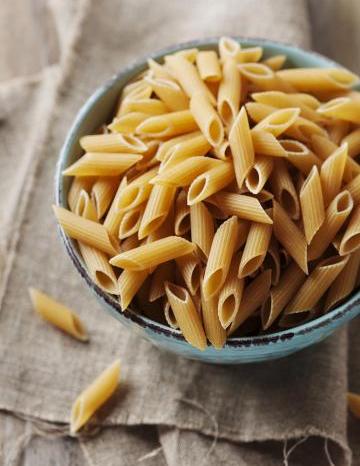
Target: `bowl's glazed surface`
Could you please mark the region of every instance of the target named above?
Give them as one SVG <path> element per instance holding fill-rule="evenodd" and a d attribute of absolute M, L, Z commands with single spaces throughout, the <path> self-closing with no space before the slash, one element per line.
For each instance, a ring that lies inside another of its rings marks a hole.
<path fill-rule="evenodd" d="M 61 236 L 68 254 L 77 270 L 105 309 L 123 324 L 160 348 L 188 358 L 219 364 L 237 364 L 269 360 L 283 357 L 320 341 L 360 313 L 360 291 L 353 293 L 347 301 L 325 315 L 292 329 L 256 337 L 231 337 L 220 351 L 210 346 L 203 352 L 189 345 L 178 331 L 151 320 L 130 309 L 122 313 L 117 298 L 101 290 L 92 280 L 87 271 L 73 240 L 66 236 L 60 228 Z M 82 152 L 78 142 L 81 136 L 95 132 L 113 113 L 122 87 L 130 80 L 145 69 L 147 58 L 159 59 L 165 55 L 186 48 L 212 49 L 217 46 L 218 38 L 211 38 L 180 44 L 150 55 L 125 68 L 103 85 L 91 96 L 80 110 L 68 134 L 60 154 L 56 170 L 56 204 L 67 207 L 67 196 L 71 179 L 61 175 L 62 170 L 79 158 Z M 233 37 L 244 46 L 263 46 L 265 57 L 284 53 L 288 58 L 288 65 L 294 67 L 332 67 L 340 65 L 316 53 L 305 51 L 293 46 L 260 39 L 249 39 Z"/>

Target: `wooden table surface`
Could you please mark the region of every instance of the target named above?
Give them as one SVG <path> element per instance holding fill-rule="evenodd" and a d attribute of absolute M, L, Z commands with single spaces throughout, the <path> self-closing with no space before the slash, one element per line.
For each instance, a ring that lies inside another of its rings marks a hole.
<path fill-rule="evenodd" d="M 0 83 L 15 77 L 30 75 L 38 72 L 48 65 L 58 63 L 61 51 L 61 46 L 64 41 L 64 32 L 53 18 L 51 11 L 68 8 L 75 10 L 77 0 L 2 0 L 0 15 Z M 360 0 L 309 0 L 309 13 L 312 26 L 313 48 L 333 58 L 353 70 L 360 73 L 360 58 L 358 50 L 360 49 Z M 25 466 L 81 466 L 87 464 L 77 441 L 69 438 L 49 439 L 34 437 L 27 446 L 24 453 L 17 464 Z M 30 430 L 30 424 L 7 413 L 0 412 L 0 465 L 4 464 L 4 453 L 10 454 L 16 440 L 23 440 Z"/>

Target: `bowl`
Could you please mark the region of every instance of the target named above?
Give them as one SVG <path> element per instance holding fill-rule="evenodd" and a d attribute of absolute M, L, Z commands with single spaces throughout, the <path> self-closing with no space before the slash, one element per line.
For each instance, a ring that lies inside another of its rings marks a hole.
<path fill-rule="evenodd" d="M 320 317 L 294 328 L 260 336 L 244 337 L 230 337 L 221 351 L 209 346 L 205 351 L 200 351 L 186 342 L 179 331 L 156 322 L 130 309 L 123 312 L 116 298 L 100 289 L 91 279 L 73 240 L 64 234 L 63 230 L 59 228 L 66 250 L 77 270 L 103 307 L 108 312 L 124 325 L 161 349 L 191 359 L 199 360 L 207 363 L 228 364 L 236 364 L 265 361 L 286 356 L 321 341 L 360 313 L 360 291 L 353 293 L 346 302 Z M 62 147 L 56 169 L 56 204 L 67 208 L 67 195 L 71 181 L 60 174 L 64 169 L 78 159 L 82 152 L 78 142 L 81 136 L 92 133 L 113 114 L 121 88 L 130 80 L 145 69 L 147 58 L 160 59 L 165 55 L 186 48 L 212 49 L 218 44 L 218 38 L 210 38 L 184 43 L 169 47 L 139 60 L 133 64 L 125 67 L 107 82 L 95 91 L 79 111 Z M 267 40 L 232 37 L 244 46 L 263 46 L 265 56 L 280 54 L 287 55 L 290 67 L 339 67 L 340 65 L 319 54 L 301 49 L 294 46 Z"/>

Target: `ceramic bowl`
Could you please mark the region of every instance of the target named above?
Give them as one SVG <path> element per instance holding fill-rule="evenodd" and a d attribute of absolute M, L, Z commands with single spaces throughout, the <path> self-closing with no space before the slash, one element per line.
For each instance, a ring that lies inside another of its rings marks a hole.
<path fill-rule="evenodd" d="M 130 309 L 122 312 L 117 299 L 101 290 L 91 279 L 78 252 L 74 241 L 64 234 L 60 227 L 60 233 L 67 252 L 77 270 L 83 278 L 88 288 L 92 290 L 104 309 L 116 318 L 119 322 L 148 340 L 161 349 L 187 358 L 199 360 L 208 363 L 235 364 L 264 361 L 286 356 L 321 341 L 360 313 L 360 291 L 353 293 L 346 302 L 325 315 L 292 329 L 260 336 L 229 338 L 223 349 L 217 350 L 210 346 L 203 352 L 189 345 L 178 331 L 156 322 Z M 212 49 L 216 47 L 219 38 L 210 38 L 176 45 L 143 58 L 131 65 L 122 68 L 120 72 L 94 92 L 79 111 L 62 147 L 56 169 L 56 204 L 67 207 L 67 195 L 71 179 L 61 176 L 61 171 L 74 162 L 83 153 L 78 142 L 81 136 L 92 133 L 113 114 L 118 97 L 123 86 L 130 80 L 145 69 L 147 58 L 161 59 L 165 55 L 186 48 Z M 303 50 L 294 46 L 261 39 L 249 39 L 233 37 L 244 46 L 262 46 L 266 57 L 284 53 L 288 58 L 288 65 L 295 67 L 336 67 L 341 66 L 319 54 Z"/>

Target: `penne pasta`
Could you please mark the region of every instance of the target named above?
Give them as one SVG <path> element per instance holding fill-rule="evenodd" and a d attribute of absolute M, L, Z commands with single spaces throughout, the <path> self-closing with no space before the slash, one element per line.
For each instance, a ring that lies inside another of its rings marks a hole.
<path fill-rule="evenodd" d="M 89 193 L 93 184 L 97 179 L 93 177 L 75 177 L 72 182 L 69 190 L 67 199 L 68 205 L 71 211 L 74 211 L 77 205 L 79 196 L 82 191 Z"/>
<path fill-rule="evenodd" d="M 292 92 L 294 88 L 290 84 L 280 78 L 280 72 L 276 73 L 269 67 L 263 63 L 245 63 L 243 64 L 239 64 L 238 66 L 241 73 L 247 80 L 256 85 L 259 89 L 264 90 L 277 90 L 287 92 Z"/>
<path fill-rule="evenodd" d="M 166 295 L 165 288 L 165 282 L 168 280 L 173 280 L 175 275 L 174 272 L 174 264 L 171 262 L 165 262 L 157 267 L 151 278 L 148 298 L 149 302 L 153 302 L 161 298 Z"/>
<path fill-rule="evenodd" d="M 120 240 L 123 240 L 137 233 L 138 233 L 140 227 L 143 214 L 145 206 L 141 205 L 127 211 L 123 214 L 119 224 L 119 233 L 118 235 Z"/>
<path fill-rule="evenodd" d="M 82 190 L 79 195 L 77 203 L 74 210 L 74 213 L 79 216 L 84 217 L 90 220 L 96 221 L 98 220 L 95 206 L 89 195 L 86 191 Z"/>
<path fill-rule="evenodd" d="M 236 57 L 238 63 L 247 63 L 258 62 L 261 58 L 263 54 L 263 50 L 262 47 L 250 47 L 239 50 L 239 51 Z"/>
<path fill-rule="evenodd" d="M 131 236 L 122 241 L 120 247 L 121 245 L 121 251 L 124 252 L 130 250 L 139 246 L 140 244 L 140 242 L 137 234 L 135 234 Z"/>
<path fill-rule="evenodd" d="M 183 287 L 178 286 L 170 282 L 166 282 L 165 287 L 167 297 L 173 313 L 185 339 L 193 346 L 203 351 L 207 346 L 206 337 L 200 316 L 188 291 Z"/>
<path fill-rule="evenodd" d="M 360 416 L 360 395 L 355 393 L 348 392 L 347 395 L 347 402 L 349 409 L 352 413 L 355 416 L 359 418 Z"/>
<path fill-rule="evenodd" d="M 352 213 L 350 218 L 349 223 L 346 228 L 344 235 L 342 238 L 339 251 L 340 255 L 344 255 L 352 253 L 360 247 L 360 206 L 357 206 Z"/>
<path fill-rule="evenodd" d="M 350 88 L 359 79 L 356 75 L 347 70 L 340 68 L 294 68 L 292 69 L 280 70 L 278 74 L 281 78 L 299 91 L 304 92 L 313 92 L 336 91 Z"/>
<path fill-rule="evenodd" d="M 159 168 L 159 172 L 163 171 L 164 169 L 176 164 L 183 160 L 190 157 L 201 156 L 205 156 L 211 147 L 211 146 L 206 139 L 200 132 L 195 132 L 194 137 L 185 140 L 177 144 L 170 150 L 166 153 Z"/>
<path fill-rule="evenodd" d="M 137 112 L 149 115 L 160 115 L 168 112 L 169 109 L 167 107 L 163 102 L 157 99 L 151 98 L 146 99 L 126 99 L 123 103 L 121 107 L 121 111 L 125 114 L 130 113 Z"/>
<path fill-rule="evenodd" d="M 274 286 L 278 284 L 280 277 L 281 269 L 280 254 L 278 244 L 276 240 L 272 238 L 264 260 L 260 270 L 263 270 L 271 269 L 271 284 Z"/>
<path fill-rule="evenodd" d="M 201 51 L 197 54 L 196 59 L 197 68 L 201 79 L 206 82 L 216 82 L 220 81 L 222 77 L 222 73 L 218 57 L 215 51 L 210 50 L 208 51 Z"/>
<path fill-rule="evenodd" d="M 337 97 L 319 106 L 317 110 L 318 114 L 324 115 L 331 118 L 336 118 L 342 120 L 348 121 L 353 123 L 360 124 L 360 100 L 351 99 L 350 97 Z"/>
<path fill-rule="evenodd" d="M 233 123 L 239 111 L 241 96 L 241 91 L 242 83 L 240 74 L 236 64 L 233 60 L 229 59 L 223 63 L 223 75 L 219 87 L 217 99 L 217 104 L 218 112 L 224 123 L 229 126 Z"/>
<path fill-rule="evenodd" d="M 274 225 L 273 225 L 275 237 L 299 266 L 306 274 L 308 273 L 307 254 L 307 244 L 304 235 L 296 225 L 290 218 L 284 209 L 280 205 L 277 201 L 273 201 L 273 217 Z"/>
<path fill-rule="evenodd" d="M 306 279 L 306 275 L 298 266 L 295 262 L 292 262 L 283 272 L 277 285 L 270 290 L 270 294 L 264 302 L 261 311 L 262 329 L 267 330 L 274 323 L 286 306 Z"/>
<path fill-rule="evenodd" d="M 343 120 L 337 120 L 331 121 L 325 122 L 329 124 L 327 124 L 327 130 L 329 137 L 331 141 L 338 145 L 340 144 L 342 139 L 349 133 L 350 127 L 350 122 Z"/>
<path fill-rule="evenodd" d="M 118 254 L 110 260 L 110 264 L 124 269 L 128 269 L 132 271 L 139 271 L 151 268 L 173 259 L 190 253 L 194 251 L 195 247 L 192 243 L 180 237 L 174 236 L 170 236 L 140 246 L 134 249 Z"/>
<path fill-rule="evenodd" d="M 241 304 L 244 285 L 244 279 L 238 277 L 239 261 L 239 257 L 235 256 L 232 261 L 228 275 L 220 292 L 217 303 L 217 310 L 218 318 L 223 328 L 224 329 L 228 328 L 235 318 Z"/>
<path fill-rule="evenodd" d="M 292 138 L 298 139 L 298 140 L 306 143 L 310 143 L 311 139 L 314 134 L 321 135 L 326 137 L 328 135 L 326 130 L 313 121 L 307 119 L 300 116 L 298 117 L 291 126 L 287 129 L 286 134 Z"/>
<path fill-rule="evenodd" d="M 245 220 L 249 220 L 261 223 L 265 223 L 272 224 L 272 220 L 262 207 L 260 203 L 256 198 L 249 196 L 238 194 L 223 191 L 214 195 L 210 198 L 218 207 L 229 215 L 235 215 Z"/>
<path fill-rule="evenodd" d="M 124 153 L 86 153 L 72 165 L 63 171 L 63 175 L 68 176 L 84 177 L 93 176 L 114 176 L 114 177 L 123 173 L 142 159 L 142 156 L 138 154 Z"/>
<path fill-rule="evenodd" d="M 98 219 L 100 219 L 104 216 L 108 209 L 114 197 L 119 185 L 119 177 L 109 176 L 111 177 L 99 177 L 92 187 L 91 194 L 91 199 L 95 207 Z"/>
<path fill-rule="evenodd" d="M 147 61 L 148 66 L 150 71 L 151 71 L 153 76 L 155 76 L 155 78 L 166 79 L 172 80 L 173 78 L 172 74 L 170 72 L 164 64 L 161 64 L 150 58 Z M 144 80 L 146 82 L 147 77 L 145 77 Z"/>
<path fill-rule="evenodd" d="M 348 145 L 348 155 L 351 157 L 355 157 L 359 155 L 360 153 L 360 128 L 357 128 L 347 135 L 342 139 L 341 143 L 347 143 Z"/>
<path fill-rule="evenodd" d="M 265 270 L 252 281 L 245 289 L 243 293 L 241 304 L 237 313 L 228 330 L 228 335 L 231 335 L 261 306 L 268 296 L 271 284 L 271 270 Z"/>
<path fill-rule="evenodd" d="M 142 112 L 130 112 L 132 113 L 121 114 L 113 119 L 112 123 L 107 126 L 111 133 L 131 134 L 135 132 L 137 127 L 145 120 L 150 117 L 150 115 Z"/>
<path fill-rule="evenodd" d="M 269 115 L 263 119 L 254 127 L 254 131 L 260 130 L 267 131 L 277 137 L 288 130 L 295 122 L 298 118 L 300 113 L 300 108 L 283 108 L 285 109 L 276 110 Z"/>
<path fill-rule="evenodd" d="M 329 204 L 339 192 L 341 188 L 347 157 L 347 145 L 345 144 L 341 146 L 331 155 L 324 161 L 321 167 L 320 174 L 321 184 L 325 206 L 328 206 Z"/>
<path fill-rule="evenodd" d="M 252 274 L 260 268 L 265 258 L 270 242 L 272 231 L 272 226 L 268 224 L 253 222 L 250 227 L 245 246 L 240 262 L 238 274 L 239 278 L 243 278 Z"/>
<path fill-rule="evenodd" d="M 110 207 L 105 217 L 103 224 L 109 233 L 113 235 L 118 235 L 119 227 L 120 222 L 123 214 L 120 210 L 118 205 L 121 194 L 127 185 L 127 178 L 125 175 L 122 179 L 119 185 Z"/>
<path fill-rule="evenodd" d="M 321 181 L 317 167 L 315 165 L 301 187 L 299 198 L 300 197 L 301 210 L 305 236 L 307 243 L 310 244 L 313 238 L 325 220 L 325 209 L 322 191 Z"/>
<path fill-rule="evenodd" d="M 156 159 L 160 161 L 166 160 L 171 156 L 173 151 L 177 148 L 180 143 L 188 141 L 195 138 L 200 135 L 201 135 L 200 131 L 196 131 L 183 135 L 174 137 L 160 144 L 156 154 Z"/>
<path fill-rule="evenodd" d="M 147 278 L 149 274 L 149 269 L 139 270 L 129 270 L 127 269 L 122 271 L 118 279 L 119 299 L 120 304 L 122 311 L 126 310 L 137 293 Z"/>
<path fill-rule="evenodd" d="M 110 255 L 118 254 L 119 248 L 117 240 L 109 233 L 103 225 L 76 215 L 68 210 L 58 206 L 53 205 L 53 210 L 58 222 L 66 234 L 72 238 L 83 242 Z"/>
<path fill-rule="evenodd" d="M 199 252 L 202 259 L 206 261 L 209 255 L 211 246 L 213 240 L 214 234 L 214 221 L 208 209 L 204 203 L 199 202 L 192 205 L 191 204 L 190 209 L 191 241 L 198 246 Z"/>
<path fill-rule="evenodd" d="M 360 175 L 357 175 L 354 179 L 347 184 L 344 189 L 348 191 L 351 195 L 355 204 L 356 204 L 360 203 Z"/>
<path fill-rule="evenodd" d="M 174 112 L 183 111 L 188 110 L 189 103 L 189 99 L 179 85 L 175 82 L 167 78 L 152 78 L 148 77 L 146 80 L 160 100 L 165 104 L 168 109 Z"/>
<path fill-rule="evenodd" d="M 277 164 L 271 175 L 270 181 L 271 189 L 276 199 L 283 208 L 289 215 L 293 219 L 297 220 L 300 215 L 300 210 L 298 196 L 294 185 L 291 177 L 285 164 L 281 159 Z"/>
<path fill-rule="evenodd" d="M 186 192 L 181 190 L 177 197 L 175 205 L 174 231 L 176 235 L 180 236 L 186 234 L 190 229 L 190 208 L 187 204 L 186 199 Z"/>
<path fill-rule="evenodd" d="M 207 141 L 213 146 L 218 146 L 223 142 L 224 136 L 224 129 L 220 118 L 203 92 L 197 92 L 192 94 L 190 101 L 190 110 L 194 119 Z"/>
<path fill-rule="evenodd" d="M 198 129 L 198 126 L 190 110 L 182 110 L 161 115 L 153 116 L 142 122 L 136 129 L 137 134 L 150 137 L 162 138 L 166 138 L 194 131 Z"/>
<path fill-rule="evenodd" d="M 263 156 L 256 156 L 255 163 L 249 172 L 245 180 L 245 184 L 249 191 L 256 194 L 260 193 L 271 174 L 274 165 L 273 161 L 271 157 Z"/>
<path fill-rule="evenodd" d="M 286 55 L 280 55 L 275 55 L 266 59 L 261 62 L 272 69 L 272 70 L 277 71 L 281 69 L 285 63 L 287 58 Z"/>
<path fill-rule="evenodd" d="M 241 45 L 235 40 L 229 37 L 220 37 L 218 45 L 220 57 L 222 61 L 225 61 L 229 59 L 236 59 L 237 56 L 241 49 Z"/>
<path fill-rule="evenodd" d="M 72 406 L 70 424 L 70 430 L 71 434 L 75 434 L 93 415 L 113 394 L 118 386 L 120 373 L 120 361 L 117 360 L 107 368 L 79 395 Z"/>
<path fill-rule="evenodd" d="M 187 204 L 190 206 L 202 201 L 217 192 L 218 192 L 230 184 L 234 178 L 234 173 L 233 164 L 230 162 L 222 162 L 221 164 L 201 174 L 193 180 L 189 188 L 187 198 Z"/>
<path fill-rule="evenodd" d="M 172 310 L 169 302 L 166 298 L 164 306 L 164 316 L 167 323 L 171 328 L 175 329 L 179 329 L 179 326 L 176 320 L 176 318 Z"/>
<path fill-rule="evenodd" d="M 124 189 L 122 189 L 117 200 L 117 209 L 125 212 L 129 210 L 133 209 L 149 199 L 153 187 L 150 183 L 158 171 L 157 167 L 155 167 L 130 181 Z"/>
<path fill-rule="evenodd" d="M 302 173 L 307 176 L 310 172 L 314 165 L 319 166 L 321 165 L 321 160 L 313 153 L 309 150 L 307 146 L 300 142 L 290 139 L 283 139 L 278 141 L 287 153 L 287 158 L 289 162 L 293 165 Z"/>
<path fill-rule="evenodd" d="M 180 257 L 176 258 L 176 264 L 181 275 L 185 283 L 188 290 L 190 291 L 191 295 L 195 295 L 200 287 L 201 268 L 201 264 L 197 256 L 193 251 L 193 253 Z"/>
<path fill-rule="evenodd" d="M 286 157 L 288 156 L 286 151 L 272 133 L 262 130 L 257 130 L 251 129 L 251 135 L 255 153 L 274 157 Z"/>
<path fill-rule="evenodd" d="M 325 303 L 324 308 L 324 312 L 326 312 L 333 308 L 337 305 L 349 295 L 356 287 L 357 275 L 360 269 L 360 251 L 358 250 L 351 254 L 347 263 L 343 269 L 333 283 L 330 288 L 327 294 Z"/>
<path fill-rule="evenodd" d="M 122 101 L 128 98 L 131 99 L 139 99 L 148 98 L 152 95 L 152 90 L 150 86 L 145 82 L 146 76 L 145 78 L 128 84 L 123 88 L 121 95 L 121 101 Z"/>
<path fill-rule="evenodd" d="M 86 152 L 91 153 L 97 152 L 104 153 L 139 153 L 141 154 L 147 150 L 146 144 L 136 137 L 132 135 L 127 135 L 117 134 L 104 134 L 83 136 L 80 140 L 80 145 Z"/>
<path fill-rule="evenodd" d="M 218 158 L 222 160 L 228 160 L 232 155 L 230 145 L 228 141 L 224 141 L 218 146 L 213 148 L 213 155 Z"/>
<path fill-rule="evenodd" d="M 42 292 L 34 288 L 29 288 L 30 297 L 31 299 L 33 308 L 42 318 L 66 333 L 83 342 L 88 341 L 88 337 L 86 329 L 84 325 L 74 311 Z"/>
<path fill-rule="evenodd" d="M 205 271 L 203 283 L 203 292 L 206 300 L 216 295 L 223 285 L 229 271 L 231 261 L 236 247 L 238 232 L 238 221 L 236 216 L 232 216 L 219 227 L 215 233 L 211 247 Z"/>
<path fill-rule="evenodd" d="M 196 48 L 193 48 L 189 49 L 185 49 L 174 53 L 174 56 L 180 56 L 184 58 L 190 62 L 191 63 L 195 63 L 196 61 L 197 56 L 199 52 L 200 51 Z"/>
<path fill-rule="evenodd" d="M 253 143 L 248 120 L 245 108 L 243 107 L 240 111 L 233 124 L 229 136 L 229 141 L 233 157 L 234 171 L 238 186 L 241 189 L 245 179 L 254 164 L 255 157 Z"/>
<path fill-rule="evenodd" d="M 219 319 L 218 314 L 218 308 L 217 297 L 213 297 L 209 299 L 206 299 L 202 291 L 201 296 L 201 301 L 202 317 L 205 333 L 207 338 L 210 342 L 216 349 L 220 349 L 224 346 L 226 339 L 226 331 L 222 326 Z"/>
<path fill-rule="evenodd" d="M 337 234 L 349 216 L 353 208 L 353 201 L 349 191 L 343 191 L 337 195 L 330 204 L 326 211 L 325 220 L 318 231 L 313 238 L 308 251 L 308 260 L 314 260 L 319 258 L 325 251 Z"/>

